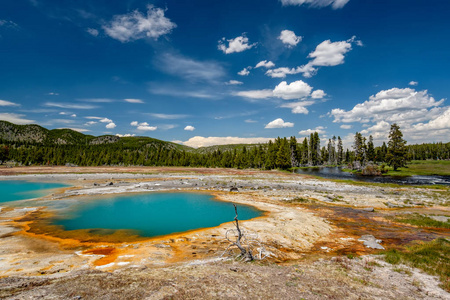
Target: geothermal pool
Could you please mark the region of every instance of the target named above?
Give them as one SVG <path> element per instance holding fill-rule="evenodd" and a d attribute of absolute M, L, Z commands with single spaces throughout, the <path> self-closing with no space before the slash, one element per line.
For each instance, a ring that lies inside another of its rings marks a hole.
<path fill-rule="evenodd" d="M 229 202 L 218 201 L 211 194 L 195 193 L 148 193 L 146 194 L 134 194 L 119 196 L 108 196 L 108 198 L 102 198 L 83 201 L 53 220 L 53 224 L 61 226 L 67 231 L 85 229 L 98 229 L 105 230 L 109 234 L 117 230 L 128 230 L 143 237 L 154 237 L 203 228 L 214 227 L 226 222 L 233 221 L 235 214 L 233 205 Z M 253 207 L 244 205 L 238 205 L 239 220 L 246 220 L 260 216 L 264 213 Z"/>
<path fill-rule="evenodd" d="M 42 197 L 50 193 L 51 193 L 51 189 L 61 188 L 63 187 L 67 187 L 69 186 L 64 184 L 58 183 L 53 183 L 33 182 L 14 180 L 6 180 L 4 181 L 0 181 L 0 204 L 3 203 L 22 200 L 31 199 Z"/>

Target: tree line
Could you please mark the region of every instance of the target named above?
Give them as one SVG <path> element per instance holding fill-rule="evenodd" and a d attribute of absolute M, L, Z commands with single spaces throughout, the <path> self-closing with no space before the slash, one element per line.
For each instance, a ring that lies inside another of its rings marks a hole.
<path fill-rule="evenodd" d="M 397 125 L 391 127 L 390 140 L 379 147 L 374 147 L 372 135 L 367 139 L 358 132 L 355 135 L 353 150 L 344 149 L 342 140 L 339 136 L 330 138 L 322 147 L 318 132 L 311 133 L 309 137 L 299 141 L 293 136 L 288 139 L 279 137 L 267 144 L 240 146 L 231 150 L 223 151 L 219 148 L 213 151 L 202 153 L 177 148 L 168 143 L 146 143 L 142 142 L 126 143 L 119 142 L 95 145 L 80 143 L 73 145 L 54 145 L 16 141 L 12 142 L 0 140 L 0 162 L 8 161 L 22 165 L 61 165 L 72 164 L 82 166 L 184 166 L 197 167 L 248 168 L 267 169 L 286 169 L 305 166 L 319 166 L 323 165 L 334 166 L 352 164 L 357 162 L 362 166 L 369 162 L 390 164 L 396 168 L 403 166 L 407 160 L 442 159 L 450 159 L 450 144 L 437 143 L 407 146 Z"/>

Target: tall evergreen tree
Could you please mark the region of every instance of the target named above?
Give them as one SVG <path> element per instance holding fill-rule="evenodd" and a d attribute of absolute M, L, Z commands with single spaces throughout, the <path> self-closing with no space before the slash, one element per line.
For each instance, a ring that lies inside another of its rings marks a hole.
<path fill-rule="evenodd" d="M 406 166 L 406 155 L 407 151 L 406 146 L 406 142 L 403 138 L 403 135 L 401 131 L 399 126 L 395 123 L 391 125 L 389 136 L 388 151 L 386 156 L 386 160 L 389 165 L 393 167 L 395 172 L 399 167 Z"/>
<path fill-rule="evenodd" d="M 373 142 L 373 138 L 371 134 L 369 137 L 369 140 L 367 144 L 367 160 L 370 161 L 374 162 L 375 160 L 375 151 Z"/>
<path fill-rule="evenodd" d="M 339 135 L 338 137 L 337 154 L 337 164 L 340 165 L 341 165 L 344 159 L 344 155 L 343 144 L 341 139 Z"/>

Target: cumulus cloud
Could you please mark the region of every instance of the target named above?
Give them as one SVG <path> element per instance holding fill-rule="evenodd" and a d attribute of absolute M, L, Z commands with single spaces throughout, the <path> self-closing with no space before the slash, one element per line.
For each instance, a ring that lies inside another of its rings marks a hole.
<path fill-rule="evenodd" d="M 157 67 L 166 73 L 186 79 L 186 80 L 195 82 L 202 81 L 213 82 L 218 80 L 224 76 L 225 72 L 223 68 L 219 63 L 212 61 L 200 61 L 176 54 L 166 53 L 156 59 L 155 66 Z"/>
<path fill-rule="evenodd" d="M 416 81 L 410 81 L 409 84 L 411 86 L 417 86 L 418 84 L 418 82 Z"/>
<path fill-rule="evenodd" d="M 71 117 L 77 117 L 77 115 L 76 114 L 72 114 Z"/>
<path fill-rule="evenodd" d="M 323 134 L 327 131 L 325 131 L 325 127 L 321 126 L 319 126 L 314 129 L 310 129 L 304 130 L 299 131 L 299 134 L 303 136 L 306 136 L 311 134 L 312 133 L 317 132 L 319 134 Z"/>
<path fill-rule="evenodd" d="M 252 68 L 250 67 L 245 67 L 247 68 L 243 68 L 243 70 L 239 71 L 237 74 L 241 76 L 246 76 L 250 74 L 250 71 L 248 71 Z"/>
<path fill-rule="evenodd" d="M 93 125 L 99 123 L 95 121 L 90 121 L 84 124 L 88 126 Z"/>
<path fill-rule="evenodd" d="M 301 80 L 298 80 L 293 82 L 289 84 L 288 85 L 286 81 L 282 81 L 280 84 L 277 85 L 273 91 L 273 95 L 276 97 L 284 99 L 284 100 L 299 99 L 305 98 L 309 96 L 313 88 L 306 83 Z"/>
<path fill-rule="evenodd" d="M 283 119 L 279 118 L 268 123 L 265 127 L 267 129 L 282 128 L 286 128 L 293 127 L 294 125 L 294 123 L 289 122 L 285 122 Z"/>
<path fill-rule="evenodd" d="M 157 130 L 157 126 L 156 126 L 141 125 L 137 126 L 137 130 L 144 131 L 153 131 Z"/>
<path fill-rule="evenodd" d="M 87 29 L 86 31 L 93 36 L 96 37 L 99 35 L 99 31 L 96 29 L 91 28 L 87 28 Z"/>
<path fill-rule="evenodd" d="M 36 122 L 33 120 L 22 118 L 26 116 L 22 114 L 8 113 L 0 113 L 0 120 L 2 120 L 7 121 L 12 123 L 21 125 L 26 124 L 30 124 Z"/>
<path fill-rule="evenodd" d="M 208 137 L 196 136 L 191 138 L 187 141 L 182 143 L 185 145 L 191 147 L 197 148 L 202 147 L 206 147 L 216 145 L 242 144 L 254 144 L 265 143 L 275 139 L 271 138 L 255 137 L 251 138 L 231 137 L 232 136 L 224 137 Z"/>
<path fill-rule="evenodd" d="M 147 122 L 143 122 L 139 123 L 138 121 L 133 121 L 129 124 L 132 126 L 137 127 L 137 130 L 144 131 L 153 131 L 157 130 L 158 127 L 156 126 L 150 126 Z"/>
<path fill-rule="evenodd" d="M 187 131 L 194 131 L 195 129 L 195 127 L 189 125 L 185 127 L 184 130 Z"/>
<path fill-rule="evenodd" d="M 300 42 L 301 42 L 302 38 L 301 36 L 297 36 L 293 31 L 287 30 L 282 30 L 278 39 L 282 41 L 283 44 L 287 45 L 287 47 L 291 48 L 295 46 Z"/>
<path fill-rule="evenodd" d="M 311 77 L 317 73 L 318 67 L 331 66 L 336 66 L 344 63 L 345 58 L 345 54 L 352 50 L 352 43 L 358 43 L 355 36 L 350 39 L 345 41 L 332 42 L 329 40 L 324 41 L 317 46 L 315 50 L 308 55 L 311 60 L 305 65 L 293 68 L 283 67 L 267 71 L 265 75 L 275 78 L 283 78 L 287 75 L 297 74 L 302 73 L 304 77 Z"/>
<path fill-rule="evenodd" d="M 273 91 L 270 89 L 264 89 L 262 90 L 255 90 L 241 91 L 234 93 L 233 94 L 233 95 L 253 99 L 265 99 L 273 97 Z"/>
<path fill-rule="evenodd" d="M 20 106 L 20 104 L 15 103 L 8 101 L 4 100 L 0 100 L 0 106 Z"/>
<path fill-rule="evenodd" d="M 309 111 L 306 107 L 311 105 L 315 103 L 314 101 L 302 101 L 298 102 L 295 102 L 285 103 L 281 105 L 281 107 L 286 108 L 290 108 L 292 113 L 297 114 L 308 114 L 309 112 Z"/>
<path fill-rule="evenodd" d="M 116 134 L 116 136 L 121 137 L 132 137 L 136 135 L 134 134 Z"/>
<path fill-rule="evenodd" d="M 270 69 L 268 68 L 272 68 L 276 65 L 271 61 L 263 60 L 265 61 L 261 61 L 254 67 L 257 68 L 264 67 Z"/>
<path fill-rule="evenodd" d="M 428 110 L 428 108 L 436 108 L 442 104 L 445 100 L 436 101 L 433 97 L 429 95 L 427 90 L 419 91 L 409 88 L 399 89 L 401 88 L 394 88 L 387 90 L 383 90 L 376 94 L 369 97 L 369 100 L 354 106 L 352 110 L 348 111 L 338 108 L 332 110 L 329 115 L 335 117 L 333 122 L 344 123 L 359 122 L 364 123 L 373 122 L 377 122 L 382 120 L 390 122 L 403 122 L 409 120 L 413 122 L 419 122 L 439 113 L 439 109 L 434 109 Z"/>
<path fill-rule="evenodd" d="M 116 124 L 112 122 L 111 122 L 107 124 L 106 127 L 108 129 L 112 129 L 116 127 Z"/>
<path fill-rule="evenodd" d="M 144 103 L 144 101 L 139 99 L 124 99 L 125 102 L 131 103 L 140 104 Z"/>
<path fill-rule="evenodd" d="M 231 80 L 225 83 L 227 85 L 242 85 L 243 83 L 243 82 L 235 80 Z"/>
<path fill-rule="evenodd" d="M 112 123 L 113 121 L 111 119 L 105 118 L 101 118 L 100 121 L 102 123 Z"/>
<path fill-rule="evenodd" d="M 322 90 L 315 90 L 313 93 L 312 91 L 311 98 L 316 99 L 320 99 L 324 98 L 327 94 Z"/>
<path fill-rule="evenodd" d="M 346 129 L 347 130 L 352 128 L 353 126 L 352 125 L 344 124 L 339 127 L 342 129 Z"/>
<path fill-rule="evenodd" d="M 158 39 L 160 36 L 169 34 L 177 25 L 165 16 L 165 10 L 160 8 L 156 8 L 152 5 L 147 5 L 147 16 L 137 10 L 127 14 L 114 16 L 111 22 L 103 26 L 105 33 L 109 36 L 123 43 L 145 38 L 149 38 Z"/>
<path fill-rule="evenodd" d="M 250 49 L 256 45 L 256 43 L 252 44 L 249 44 L 249 40 L 244 34 L 241 36 L 239 36 L 233 39 L 226 40 L 224 36 L 218 43 L 218 49 L 222 51 L 226 54 L 228 54 L 240 52 Z M 226 44 L 228 41 L 228 47 Z"/>
<path fill-rule="evenodd" d="M 339 9 L 345 6 L 349 1 L 350 0 L 281 0 L 282 5 L 285 6 L 293 5 L 300 6 L 304 4 L 308 4 L 311 7 L 319 8 L 323 7 L 330 6 L 334 9 Z"/>

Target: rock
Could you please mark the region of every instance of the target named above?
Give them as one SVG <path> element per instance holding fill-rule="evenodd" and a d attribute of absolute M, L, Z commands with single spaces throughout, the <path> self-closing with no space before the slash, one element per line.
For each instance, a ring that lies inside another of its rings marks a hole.
<path fill-rule="evenodd" d="M 92 184 L 95 186 L 99 186 L 99 184 L 97 183 Z"/>
<path fill-rule="evenodd" d="M 392 203 L 388 201 L 388 202 L 385 203 L 386 206 L 390 208 L 396 208 L 401 207 L 399 205 L 395 204 Z"/>
<path fill-rule="evenodd" d="M 372 207 L 368 207 L 366 208 L 362 208 L 362 211 L 367 212 L 374 212 L 374 208 Z"/>
<path fill-rule="evenodd" d="M 374 249 L 385 249 L 384 247 L 379 244 L 380 243 L 383 241 L 381 240 L 376 239 L 373 235 L 364 235 L 357 241 L 362 241 L 366 247 Z"/>
<path fill-rule="evenodd" d="M 239 192 L 238 188 L 236 187 L 231 187 L 229 191 L 232 192 Z"/>
<path fill-rule="evenodd" d="M 448 222 L 448 221 L 450 218 L 450 217 L 442 216 L 429 216 L 430 218 L 440 222 Z"/>
<path fill-rule="evenodd" d="M 106 185 L 108 186 L 113 186 L 114 184 L 115 183 L 111 182 Z"/>
<path fill-rule="evenodd" d="M 234 272 L 237 272 L 238 270 L 238 268 L 236 267 L 230 267 L 230 270 Z"/>

